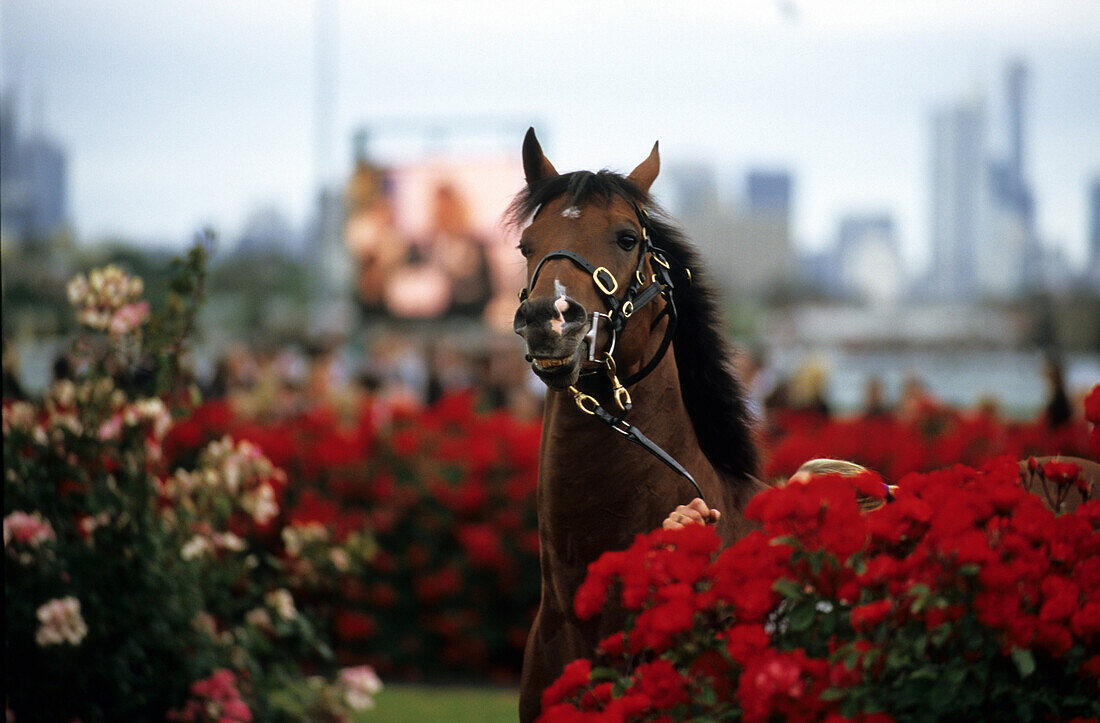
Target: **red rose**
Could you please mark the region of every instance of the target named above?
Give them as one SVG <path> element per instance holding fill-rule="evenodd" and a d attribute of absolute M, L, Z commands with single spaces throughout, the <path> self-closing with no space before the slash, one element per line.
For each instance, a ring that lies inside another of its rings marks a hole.
<path fill-rule="evenodd" d="M 1100 655 L 1094 655 L 1082 663 L 1079 670 L 1079 673 L 1084 676 L 1096 679 L 1100 678 Z"/>
<path fill-rule="evenodd" d="M 588 575 L 577 591 L 574 602 L 574 609 L 577 616 L 581 619 L 587 619 L 598 613 L 602 608 L 605 602 L 608 583 L 607 579 L 595 573 L 590 566 Z"/>
<path fill-rule="evenodd" d="M 500 536 L 495 527 L 485 524 L 468 524 L 459 527 L 456 533 L 457 538 L 464 551 L 474 565 L 494 569 L 507 568 L 508 560 L 504 550 Z"/>
<path fill-rule="evenodd" d="M 609 636 L 600 642 L 598 646 L 601 653 L 609 657 L 619 657 L 624 653 L 625 647 L 625 634 L 622 630 Z"/>
<path fill-rule="evenodd" d="M 673 600 L 645 610 L 637 617 L 634 628 L 631 632 L 630 645 L 632 652 L 639 652 L 644 649 L 662 652 L 670 645 L 674 636 L 688 631 L 692 628 L 695 611 L 692 605 L 686 600 Z"/>
<path fill-rule="evenodd" d="M 573 696 L 583 687 L 589 683 L 591 672 L 591 662 L 586 659 L 578 659 L 566 665 L 560 677 L 542 693 L 542 708 L 548 708 L 553 705 Z"/>
<path fill-rule="evenodd" d="M 1094 601 L 1089 601 L 1080 606 L 1071 616 L 1071 627 L 1075 635 L 1086 640 L 1100 635 L 1100 602 Z"/>
<path fill-rule="evenodd" d="M 1072 637 L 1064 625 L 1040 622 L 1036 630 L 1034 642 L 1037 647 L 1043 648 L 1050 652 L 1053 657 L 1059 658 L 1065 655 L 1073 645 Z"/>
<path fill-rule="evenodd" d="M 1062 576 L 1051 575 L 1043 579 L 1040 590 L 1045 598 L 1040 611 L 1040 620 L 1044 622 L 1053 622 L 1067 619 L 1078 606 L 1079 598 L 1079 588 L 1074 582 Z"/>
<path fill-rule="evenodd" d="M 583 695 L 580 704 L 581 708 L 587 710 L 601 710 L 611 701 L 613 687 L 611 682 L 605 682 L 598 685 Z"/>
<path fill-rule="evenodd" d="M 724 638 L 727 651 L 731 659 L 743 666 L 750 660 L 759 655 L 762 650 L 768 647 L 770 639 L 762 624 L 739 624 L 732 627 L 720 636 Z"/>
<path fill-rule="evenodd" d="M 864 632 L 884 621 L 892 609 L 892 604 L 890 600 L 880 600 L 853 608 L 851 612 L 851 623 L 856 632 Z"/>
<path fill-rule="evenodd" d="M 655 707 L 666 710 L 680 703 L 688 702 L 689 698 L 688 689 L 689 683 L 675 668 L 670 662 L 664 659 L 659 659 L 650 663 L 639 666 L 635 673 L 637 681 L 636 688 L 650 699 Z"/>
<path fill-rule="evenodd" d="M 731 664 L 721 655 L 714 650 L 707 650 L 700 654 L 691 665 L 690 673 L 691 679 L 706 681 L 713 689 L 719 701 L 731 700 L 733 691 L 732 686 Z"/>
<path fill-rule="evenodd" d="M 1081 466 L 1070 462 L 1064 462 L 1056 459 L 1046 462 L 1043 466 L 1043 471 L 1046 478 L 1060 486 L 1067 486 L 1073 483 L 1077 478 L 1081 471 Z"/>
<path fill-rule="evenodd" d="M 377 624 L 372 616 L 355 611 L 347 610 L 340 610 L 335 617 L 334 626 L 336 637 L 343 641 L 354 642 L 368 639 L 374 636 L 377 631 Z"/>
<path fill-rule="evenodd" d="M 1096 384 L 1092 389 L 1084 401 L 1085 418 L 1094 425 L 1100 425 L 1100 384 Z"/>

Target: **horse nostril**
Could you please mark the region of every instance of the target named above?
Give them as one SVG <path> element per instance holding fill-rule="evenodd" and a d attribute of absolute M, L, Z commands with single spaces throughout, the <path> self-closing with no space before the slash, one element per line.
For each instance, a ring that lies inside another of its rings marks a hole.
<path fill-rule="evenodd" d="M 585 307 L 569 297 L 564 297 L 567 304 L 566 308 L 562 312 L 562 317 L 567 324 L 574 324 L 583 323 L 587 317 L 587 313 Z"/>
<path fill-rule="evenodd" d="M 524 301 L 518 307 L 513 320 L 513 328 L 516 334 L 521 334 L 527 325 L 530 311 L 530 301 Z"/>

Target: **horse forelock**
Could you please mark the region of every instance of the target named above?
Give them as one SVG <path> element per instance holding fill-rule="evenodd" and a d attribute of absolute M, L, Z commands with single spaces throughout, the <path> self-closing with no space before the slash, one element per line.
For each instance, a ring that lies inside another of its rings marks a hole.
<path fill-rule="evenodd" d="M 605 203 L 616 197 L 648 207 L 652 202 L 648 195 L 620 174 L 605 169 L 598 172 L 586 171 L 577 171 L 547 178 L 526 187 L 514 198 L 505 214 L 505 222 L 514 227 L 522 226 L 546 204 L 560 197 L 567 197 L 569 207 L 578 207 L 594 200 Z"/>
<path fill-rule="evenodd" d="M 759 457 L 753 433 L 754 423 L 747 405 L 743 385 L 732 369 L 733 351 L 723 334 L 718 298 L 708 279 L 708 273 L 697 252 L 650 196 L 621 175 L 605 169 L 598 172 L 580 171 L 550 177 L 527 187 L 516 196 L 505 214 L 505 221 L 515 227 L 522 226 L 546 204 L 562 196 L 567 196 L 569 207 L 578 207 L 593 201 L 608 202 L 617 197 L 642 206 L 647 210 L 652 244 L 691 270 L 691 283 L 677 285 L 675 293 L 678 321 L 673 342 L 682 396 L 702 451 L 714 467 L 738 482 L 758 474 Z"/>

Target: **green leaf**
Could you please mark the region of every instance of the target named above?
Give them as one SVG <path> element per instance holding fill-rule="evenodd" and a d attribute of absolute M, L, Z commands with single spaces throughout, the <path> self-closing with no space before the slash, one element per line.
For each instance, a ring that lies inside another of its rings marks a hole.
<path fill-rule="evenodd" d="M 802 590 L 795 581 L 788 578 L 779 578 L 773 585 L 773 590 L 781 594 L 786 598 L 794 600 L 798 600 L 804 597 Z"/>
<path fill-rule="evenodd" d="M 592 682 L 616 681 L 619 677 L 619 673 L 615 669 L 604 666 L 602 667 L 596 667 L 591 670 L 590 677 Z"/>
<path fill-rule="evenodd" d="M 923 667 L 915 670 L 908 676 L 910 680 L 917 680 L 924 679 L 935 680 L 940 676 L 936 669 L 929 667 Z"/>
<path fill-rule="evenodd" d="M 1022 678 L 1027 678 L 1035 671 L 1036 665 L 1034 657 L 1030 649 L 1016 647 L 1012 649 L 1011 656 Z"/>
<path fill-rule="evenodd" d="M 812 604 L 802 604 L 795 607 L 788 617 L 789 629 L 794 632 L 802 632 L 808 630 L 814 622 L 816 612 Z"/>

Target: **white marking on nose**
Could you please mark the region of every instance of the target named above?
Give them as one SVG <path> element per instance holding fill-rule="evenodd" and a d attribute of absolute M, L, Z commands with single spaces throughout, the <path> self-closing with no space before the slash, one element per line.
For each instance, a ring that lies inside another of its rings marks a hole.
<path fill-rule="evenodd" d="M 568 309 L 569 303 L 566 297 L 566 290 L 559 280 L 555 278 L 555 293 L 557 297 L 553 303 L 553 306 L 557 314 L 556 318 L 551 319 L 550 325 L 552 330 L 560 335 L 562 334 L 565 323 L 564 312 Z"/>
<path fill-rule="evenodd" d="M 562 217 L 574 219 L 579 218 L 581 211 L 579 207 L 575 206 L 570 206 L 563 210 L 561 214 Z"/>

